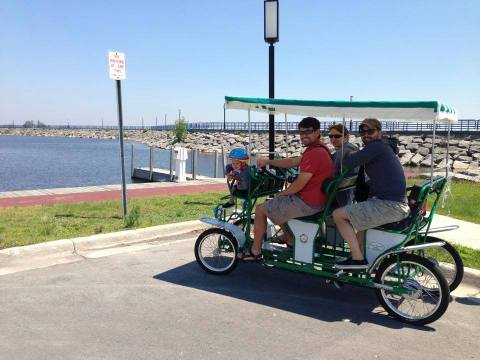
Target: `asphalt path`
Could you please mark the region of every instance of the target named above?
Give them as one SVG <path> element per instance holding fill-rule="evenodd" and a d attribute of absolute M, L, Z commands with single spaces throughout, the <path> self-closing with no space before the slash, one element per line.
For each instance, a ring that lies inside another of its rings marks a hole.
<path fill-rule="evenodd" d="M 455 298 L 442 318 L 428 326 L 412 327 L 391 319 L 378 304 L 373 290 L 350 286 L 337 289 L 316 277 L 268 268 L 259 264 L 241 264 L 228 276 L 215 276 L 205 273 L 195 262 L 193 251 L 194 240 L 178 238 L 168 242 L 153 243 L 138 249 L 133 247 L 111 254 L 100 252 L 82 261 L 0 276 L 0 359 L 271 359 L 479 359 L 480 347 L 477 337 L 480 332 L 480 303 L 469 298 Z"/>

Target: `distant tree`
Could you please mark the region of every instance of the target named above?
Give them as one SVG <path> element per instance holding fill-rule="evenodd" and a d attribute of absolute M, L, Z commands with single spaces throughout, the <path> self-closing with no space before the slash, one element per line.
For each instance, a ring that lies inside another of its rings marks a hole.
<path fill-rule="evenodd" d="M 39 121 L 35 122 L 31 120 L 27 121 L 25 121 L 25 123 L 23 125 L 24 128 L 36 128 L 34 127 L 41 128 L 45 128 L 49 127 L 45 124 Z"/>
<path fill-rule="evenodd" d="M 181 118 L 175 122 L 175 127 L 173 131 L 175 136 L 175 142 L 182 142 L 186 140 L 187 134 L 188 133 L 187 128 L 187 124 L 188 124 L 184 117 Z"/>

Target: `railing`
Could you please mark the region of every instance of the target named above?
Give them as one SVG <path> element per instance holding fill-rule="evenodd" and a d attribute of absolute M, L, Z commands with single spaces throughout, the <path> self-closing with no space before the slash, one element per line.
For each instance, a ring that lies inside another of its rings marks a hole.
<path fill-rule="evenodd" d="M 190 131 L 249 131 L 249 126 L 247 122 L 200 122 L 198 123 L 188 123 L 186 128 Z M 400 133 L 417 132 L 429 132 L 433 130 L 433 124 L 428 122 L 407 122 L 386 121 L 382 122 L 384 132 L 396 132 Z M 459 132 L 463 133 L 474 132 L 480 132 L 480 120 L 468 119 L 463 119 L 451 125 L 451 129 L 452 133 Z M 46 129 L 59 129 L 110 130 L 117 130 L 118 126 L 71 125 L 47 125 L 39 127 Z M 162 125 L 160 126 L 124 126 L 124 130 L 173 130 L 176 125 Z M 250 122 L 250 130 L 254 132 L 261 132 L 268 131 L 268 122 Z M 355 132 L 362 121 L 346 121 L 346 127 Z M 328 131 L 329 126 L 339 122 L 329 121 L 321 121 L 321 131 Z M 445 132 L 449 129 L 447 124 L 436 124 L 436 131 Z M 275 122 L 275 129 L 278 131 L 285 131 L 285 122 Z M 288 131 L 296 131 L 298 128 L 298 122 L 288 122 Z M 24 128 L 24 126 L 11 124 L 9 125 L 0 125 L 0 128 Z"/>

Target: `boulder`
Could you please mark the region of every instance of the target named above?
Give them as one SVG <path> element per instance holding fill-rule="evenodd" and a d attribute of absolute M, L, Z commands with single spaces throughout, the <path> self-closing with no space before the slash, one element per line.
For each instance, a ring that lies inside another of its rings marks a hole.
<path fill-rule="evenodd" d="M 459 142 L 458 147 L 460 148 L 464 148 L 468 149 L 470 146 L 470 141 L 467 141 L 463 140 Z"/>
<path fill-rule="evenodd" d="M 410 150 L 412 152 L 417 152 L 418 148 L 419 150 L 419 145 L 416 143 L 409 143 L 411 144 L 407 144 L 405 148 L 406 150 Z"/>
<path fill-rule="evenodd" d="M 423 156 L 419 154 L 415 154 L 410 160 L 410 164 L 413 166 L 419 166 L 421 162 L 422 162 L 424 158 Z"/>
<path fill-rule="evenodd" d="M 400 159 L 400 160 L 401 165 L 407 165 L 409 164 L 411 160 L 414 155 L 414 154 L 409 151 L 404 154 L 403 155 Z"/>
<path fill-rule="evenodd" d="M 469 168 L 469 164 L 467 163 L 456 160 L 455 160 L 453 164 L 453 169 L 456 170 L 467 170 Z"/>
<path fill-rule="evenodd" d="M 419 149 L 418 147 L 417 153 L 423 156 L 427 156 L 430 152 L 430 149 L 425 147 L 420 147 Z"/>

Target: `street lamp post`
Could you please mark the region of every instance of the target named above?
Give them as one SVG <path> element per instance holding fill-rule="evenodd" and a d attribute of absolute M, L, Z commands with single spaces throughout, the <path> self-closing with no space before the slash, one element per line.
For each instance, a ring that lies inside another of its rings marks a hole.
<path fill-rule="evenodd" d="M 279 7 L 278 0 L 264 0 L 264 39 L 269 45 L 269 98 L 274 98 L 274 45 L 279 39 L 279 31 L 278 22 Z M 275 118 L 274 114 L 269 114 L 269 159 L 274 159 L 275 143 Z"/>

